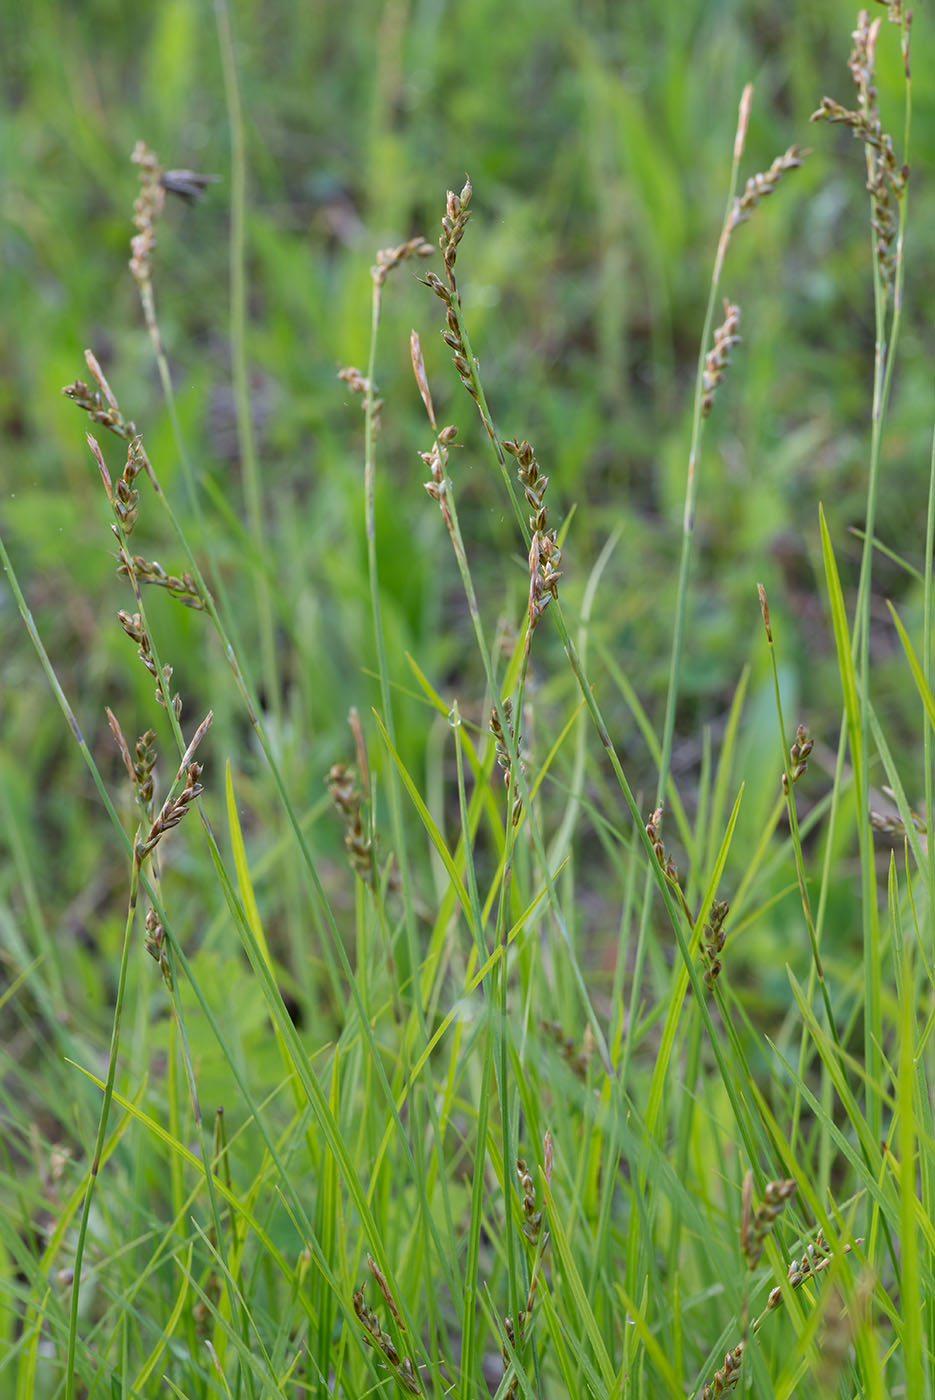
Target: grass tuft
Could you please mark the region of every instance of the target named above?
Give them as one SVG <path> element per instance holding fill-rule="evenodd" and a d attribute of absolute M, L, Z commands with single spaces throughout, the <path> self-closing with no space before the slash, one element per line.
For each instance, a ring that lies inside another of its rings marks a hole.
<path fill-rule="evenodd" d="M 374 60 L 366 101 L 346 105 L 336 139 L 360 153 L 341 181 L 277 186 L 275 143 L 251 50 L 277 37 L 216 0 L 217 100 L 230 138 L 228 307 L 200 315 L 198 241 L 219 248 L 221 177 L 166 166 L 139 140 L 133 211 L 98 251 L 113 271 L 130 236 L 130 277 L 53 362 L 62 382 L 87 335 L 100 349 L 62 392 L 86 417 L 42 424 L 52 454 L 66 442 L 70 476 L 4 527 L 0 557 L 26 639 L 9 647 L 9 737 L 0 742 L 0 795 L 7 866 L 0 880 L 2 1086 L 0 1391 L 18 1400 L 335 1398 L 389 1393 L 464 1400 L 825 1395 L 935 1399 L 935 1135 L 933 1120 L 932 579 L 935 483 L 898 525 L 902 334 L 926 288 L 907 279 L 912 16 L 897 0 L 857 18 L 850 61 L 855 107 L 824 97 L 812 120 L 849 129 L 863 147 L 868 203 L 860 244 L 820 273 L 805 254 L 854 181 L 845 156 L 791 145 L 819 87 L 807 5 L 763 50 L 789 61 L 790 85 L 763 92 L 685 56 L 686 13 L 578 15 L 562 0 L 527 33 L 511 7 L 409 18 L 391 4 L 376 27 L 322 18 L 321 52 L 279 53 L 283 71 L 336 75 L 356 45 Z M 507 108 L 490 75 L 504 70 L 547 149 L 527 166 L 471 148 L 474 180 L 445 195 L 437 246 L 415 233 L 436 202 L 447 123 L 468 130 Z M 193 16 L 168 5 L 150 55 L 153 93 L 195 91 Z M 93 69 L 70 67 L 77 143 L 88 170 L 101 158 Z M 839 395 L 825 400 L 813 344 L 842 359 Z M 727 178 L 720 227 L 687 228 Z M 873 299 L 872 321 L 854 331 L 858 265 Z M 65 550 L 51 536 L 66 497 L 78 523 Z M 56 226 L 55 245 L 84 239 L 87 216 Z M 579 84 L 586 147 L 562 104 Z M 719 106 L 740 89 L 732 151 Z M 154 143 L 171 150 L 173 122 L 151 120 Z M 12 210 L 41 237 L 41 205 Z M 635 55 L 659 78 L 643 93 Z M 94 568 L 106 543 L 116 576 Z M 698 43 L 714 21 L 697 5 Z"/>

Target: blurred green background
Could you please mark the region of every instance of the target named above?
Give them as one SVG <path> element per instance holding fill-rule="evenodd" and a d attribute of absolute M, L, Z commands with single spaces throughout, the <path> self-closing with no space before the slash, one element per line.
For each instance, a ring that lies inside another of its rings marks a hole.
<path fill-rule="evenodd" d="M 193 0 L 138 5 L 36 1 L 8 24 L 2 49 L 0 387 L 3 477 L 0 523 L 44 640 L 99 763 L 118 791 L 123 781 L 103 712 L 110 704 L 131 736 L 155 720 L 150 681 L 111 615 L 129 602 L 109 554 L 108 508 L 84 438 L 87 423 L 59 389 L 85 372 L 83 348 L 93 347 L 183 517 L 185 487 L 127 260 L 137 176 L 128 155 L 143 138 L 165 164 L 221 174 L 198 206 L 167 203 L 153 272 L 158 312 L 208 522 L 248 656 L 257 656 L 256 569 L 274 586 L 283 690 L 280 747 L 316 839 L 340 863 L 340 830 L 323 806 L 322 774 L 351 753 L 345 713 L 377 703 L 365 568 L 361 409 L 335 377 L 340 365 L 366 362 L 374 251 L 419 233 L 436 239 L 446 191 L 472 178 L 475 214 L 458 259 L 467 319 L 495 419 L 504 436 L 529 437 L 547 474 L 553 525 L 574 507 L 563 588 L 571 623 L 603 541 L 620 529 L 594 610 L 590 663 L 634 787 L 651 795 L 653 765 L 606 663 L 622 668 L 658 728 L 662 719 L 696 358 L 743 83 L 756 85 L 742 180 L 794 142 L 813 150 L 734 240 L 721 286 L 742 308 L 742 336 L 706 433 L 674 774 L 690 810 L 707 730 L 716 746 L 743 665 L 753 664 L 740 765 L 748 793 L 732 859 L 740 869 L 776 795 L 780 757 L 755 583 L 768 587 L 791 724 L 809 722 L 821 753 L 836 745 L 840 703 L 818 558 L 817 502 L 824 501 L 847 587 L 855 580 L 866 480 L 873 339 L 868 213 L 862 150 L 846 130 L 807 124 L 824 92 L 853 105 L 847 59 L 856 11 L 850 3 L 658 0 L 653 5 L 592 0 L 346 0 L 342 5 L 236 1 L 231 10 L 248 145 L 249 372 L 263 477 L 268 559 L 256 561 L 246 537 L 228 338 L 229 131 L 214 10 Z M 395 682 L 414 691 L 407 650 L 442 694 L 479 722 L 482 689 L 447 539 L 421 485 L 429 436 L 408 363 L 409 327 L 420 329 L 440 420 L 461 427 L 452 467 L 490 632 L 503 615 L 515 629 L 529 581 L 484 436 L 448 364 L 436 299 L 403 268 L 388 283 L 376 379 L 385 402 L 378 468 L 378 543 Z M 0 893 L 8 959 L 26 962 L 37 920 L 66 943 L 119 918 L 124 874 L 105 820 L 6 589 L 0 590 L 0 782 L 4 807 Z M 913 176 L 904 335 L 887 437 L 878 536 L 917 568 L 921 561 L 931 430 L 933 188 Z M 149 603 L 192 726 L 210 704 L 217 716 L 208 755 L 209 808 L 219 821 L 223 759 L 235 762 L 260 846 L 280 828 L 229 675 L 203 619 L 158 597 Z M 878 557 L 874 593 L 875 703 L 892 742 L 905 758 L 916 721 L 883 598 L 896 600 L 910 628 L 919 621 L 920 587 L 897 563 Z M 920 14 L 914 35 L 913 170 L 931 170 L 935 139 L 935 53 L 930 16 Z M 429 789 L 438 779 L 439 717 L 401 691 L 398 719 L 404 756 Z M 574 690 L 546 628 L 534 659 L 542 756 Z M 877 59 L 882 104 L 901 151 L 901 67 L 897 32 L 884 26 Z M 174 571 L 184 566 L 158 512 L 144 501 L 139 549 Z M 795 897 L 760 930 L 780 980 Z M 265 890 L 274 935 L 278 889 Z M 114 472 L 123 464 L 119 445 L 105 444 Z"/>

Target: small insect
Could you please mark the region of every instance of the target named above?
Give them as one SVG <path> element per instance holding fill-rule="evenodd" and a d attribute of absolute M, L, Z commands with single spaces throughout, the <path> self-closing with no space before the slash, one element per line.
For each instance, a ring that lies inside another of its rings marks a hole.
<path fill-rule="evenodd" d="M 201 197 L 209 184 L 220 181 L 221 176 L 201 174 L 187 169 L 176 169 L 163 171 L 158 180 L 165 191 L 174 194 L 190 203 Z"/>

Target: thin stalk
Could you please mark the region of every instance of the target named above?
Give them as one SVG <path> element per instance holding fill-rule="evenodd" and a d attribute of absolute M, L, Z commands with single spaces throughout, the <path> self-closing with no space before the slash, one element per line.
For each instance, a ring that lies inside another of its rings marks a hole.
<path fill-rule="evenodd" d="M 824 838 L 825 844 L 817 912 L 815 919 L 815 939 L 820 948 L 826 907 L 831 883 L 835 835 L 840 805 L 838 797 L 841 788 L 847 742 L 846 718 L 842 716 L 837 748 L 831 798 Z M 789 1140 L 793 1145 L 797 1142 L 802 1104 L 801 1093 L 797 1083 L 794 1089 L 790 1120 Z M 807 1025 L 803 1023 L 800 1033 L 798 1080 L 804 1082 L 809 1048 L 811 1039 Z M 809 974 L 806 995 L 810 1005 L 814 992 L 816 972 L 814 959 Z M 831 1086 L 826 1066 L 822 1064 L 821 1071 L 823 1086 Z M 823 1136 L 823 1151 L 827 1144 L 827 1138 Z"/>
<path fill-rule="evenodd" d="M 819 949 L 818 933 L 812 912 L 794 794 L 795 777 L 790 762 L 790 752 L 785 729 L 777 664 L 771 624 L 765 590 L 759 585 L 759 591 L 770 660 L 783 760 L 783 772 L 786 804 L 797 882 L 811 949 L 814 971 L 819 983 L 830 1032 L 837 1047 L 842 1047 L 832 1009 Z"/>
<path fill-rule="evenodd" d="M 371 609 L 383 716 L 392 744 L 396 747 L 396 733 L 381 607 L 376 537 L 375 492 L 376 463 L 375 459 L 376 425 L 378 408 L 374 378 L 383 289 L 387 272 L 379 265 L 372 270 L 371 320 L 364 406 L 364 472 L 365 520 Z M 394 764 L 389 764 L 388 787 L 395 847 L 402 890 L 407 960 L 406 974 L 411 986 L 421 1050 L 427 1044 L 429 1036 L 422 997 L 415 920 L 415 903 L 398 774 Z M 433 1133 L 436 1161 L 444 1161 L 443 1142 L 434 1092 L 428 1089 L 425 1095 Z M 441 1192 L 447 1238 L 453 1240 L 456 1236 L 446 1174 L 440 1172 Z M 416 1154 L 421 1206 L 428 1222 L 430 1206 L 425 1194 L 421 1154 Z M 417 1142 L 421 1134 L 418 1112 L 414 1127 Z"/>
<path fill-rule="evenodd" d="M 238 439 L 244 480 L 244 493 L 249 530 L 257 556 L 261 561 L 269 557 L 263 515 L 263 499 L 252 412 L 247 351 L 246 211 L 246 155 L 244 125 L 230 17 L 227 0 L 214 0 L 230 134 L 231 164 L 230 294 L 231 308 L 231 352 L 234 381 Z M 275 652 L 275 621 L 270 587 L 265 570 L 260 568 L 256 576 L 258 622 L 262 672 L 268 708 L 273 718 L 277 737 L 281 737 L 281 702 Z"/>
<path fill-rule="evenodd" d="M 932 691 L 934 679 L 933 672 L 933 569 L 935 565 L 935 432 L 933 432 L 927 507 L 924 564 L 922 663 L 927 690 Z M 935 909 L 935 853 L 931 848 L 932 834 L 935 829 L 935 792 L 933 788 L 933 738 L 932 727 L 923 713 L 923 758 L 924 806 L 929 844 L 929 859 L 927 864 L 929 908 L 930 912 L 929 926 L 935 940 L 935 921 L 931 916 Z M 935 955 L 935 944 L 929 951 L 929 960 Z"/>
<path fill-rule="evenodd" d="M 923 615 L 923 672 L 927 689 L 931 692 L 933 686 L 932 605 L 932 577 L 935 564 L 935 431 L 933 431 L 927 509 L 924 564 Z M 924 803 L 928 849 L 927 873 L 928 919 L 923 921 L 931 932 L 928 957 L 930 964 L 935 954 L 935 852 L 932 848 L 932 834 L 935 830 L 935 792 L 933 782 L 933 755 L 932 726 L 922 710 Z M 930 1394 L 935 1394 L 935 1298 L 927 1291 L 925 1301 L 925 1330 L 928 1347 L 927 1377 Z M 935 1173 L 927 1154 L 923 1154 L 920 1172 L 920 1195 L 922 1211 L 929 1220 L 935 1215 Z M 931 1138 L 932 1116 L 927 1104 L 931 1102 L 931 1082 L 922 1096 L 925 1125 Z"/>
<path fill-rule="evenodd" d="M 904 268 L 904 245 L 908 199 L 905 189 L 899 201 L 899 219 L 892 284 L 888 285 L 877 256 L 878 231 L 874 197 L 870 201 L 870 229 L 875 318 L 875 339 L 870 454 L 863 543 L 852 643 L 852 650 L 859 677 L 860 718 L 856 800 L 860 856 L 865 998 L 864 1045 L 868 1089 L 867 1114 L 872 1136 L 880 1138 L 882 1126 L 882 1104 L 879 1092 L 872 1087 L 882 1083 L 882 1011 L 879 973 L 880 939 L 873 843 L 869 823 L 869 724 L 867 703 L 870 693 L 870 609 L 874 535 L 884 430 L 901 321 Z M 903 42 L 906 81 L 905 96 L 904 160 L 908 165 L 911 106 L 908 55 L 908 32 L 904 21 Z M 871 185 L 874 171 L 874 148 L 865 141 L 865 157 Z"/>
<path fill-rule="evenodd" d="M 513 1217 L 514 1183 L 511 1167 L 514 1157 L 508 1085 L 509 1046 L 508 1041 L 508 997 L 509 963 L 508 955 L 509 903 L 513 864 L 514 825 L 513 821 L 514 775 L 511 767 L 507 789 L 505 846 L 496 925 L 496 935 L 501 951 L 498 969 L 499 1067 L 499 1093 L 503 1162 L 504 1234 L 507 1260 L 508 1288 L 511 1316 L 518 1319 L 519 1305 L 519 1289 L 516 1252 L 517 1246 Z"/>
<path fill-rule="evenodd" d="M 472 1187 L 467 1250 L 464 1273 L 461 1340 L 460 1400 L 474 1400 L 475 1339 L 480 1236 L 483 1219 L 484 1167 L 486 1157 L 491 1078 L 497 1071 L 501 1085 L 505 1082 L 502 1053 L 498 1055 L 496 1071 L 494 1052 L 505 1039 L 505 1018 L 497 1023 L 488 978 L 483 978 L 482 985 L 485 1013 L 484 1055 L 478 1105 L 476 1159 Z M 460 713 L 456 701 L 448 720 L 454 731 L 459 812 L 464 844 L 465 874 L 473 917 L 473 928 L 478 965 L 482 967 L 487 960 L 488 953 L 484 934 L 483 919 L 470 840 L 471 822 L 465 790 Z M 504 946 L 501 951 L 501 976 L 504 986 L 507 951 Z"/>
<path fill-rule="evenodd" d="M 699 485 L 699 460 L 705 419 L 703 413 L 705 360 L 711 340 L 718 291 L 731 231 L 731 222 L 753 93 L 752 84 L 747 83 L 741 95 L 725 209 L 712 272 L 697 362 L 682 527 L 682 536 L 662 737 L 655 805 L 663 806 L 670 771 L 675 719 L 679 689 L 690 571 Z M 638 930 L 629 1006 L 630 1033 L 625 1040 L 623 1056 L 624 1079 L 628 1071 L 642 987 L 649 927 L 652 880 L 655 870 L 647 872 Z"/>
<path fill-rule="evenodd" d="M 139 828 L 133 844 L 129 894 L 115 1000 L 108 1063 L 95 1143 L 77 1236 L 68 1333 L 65 1384 L 65 1400 L 75 1400 L 76 1388 L 75 1362 L 76 1356 L 82 1266 L 87 1236 L 91 1204 L 99 1170 L 113 1095 L 118 1055 L 121 1021 L 126 990 L 131 939 L 140 885 L 140 858 L 136 849 L 143 828 Z"/>
<path fill-rule="evenodd" d="M 711 338 L 718 289 L 731 231 L 731 221 L 753 92 L 752 84 L 747 83 L 741 96 L 725 212 L 713 268 L 697 365 L 693 412 L 683 517 L 682 543 L 675 603 L 675 611 L 660 764 L 656 795 L 656 806 L 664 801 L 671 757 L 683 645 L 689 574 L 693 547 L 693 534 L 699 484 L 698 468 L 704 420 L 702 410 L 705 361 Z"/>
<path fill-rule="evenodd" d="M 504 741 L 510 749 L 511 765 L 508 789 L 504 857 L 497 916 L 497 938 L 508 928 L 507 903 L 513 834 L 512 812 L 516 779 L 520 765 L 515 732 L 500 696 L 482 623 L 479 606 L 459 524 L 453 491 L 449 480 L 444 477 L 442 495 L 446 523 L 461 577 L 478 648 L 486 674 L 488 688 Z M 513 1218 L 513 1182 L 509 1164 L 511 1145 L 508 1084 L 507 1007 L 508 964 L 506 945 L 501 943 L 498 977 L 497 1073 L 501 1118 L 502 1146 L 502 1186 L 504 1202 L 504 1242 L 508 1266 L 510 1308 L 514 1317 L 518 1316 L 519 1296 L 517 1277 L 515 1229 Z M 528 790 L 523 800 L 531 822 Z M 548 871 L 543 875 L 551 888 Z M 478 936 L 483 939 L 482 924 Z"/>

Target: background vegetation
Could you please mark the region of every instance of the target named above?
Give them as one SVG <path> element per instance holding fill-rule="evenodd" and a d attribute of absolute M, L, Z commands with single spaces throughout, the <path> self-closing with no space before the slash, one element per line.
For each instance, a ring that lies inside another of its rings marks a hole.
<path fill-rule="evenodd" d="M 922 1283 L 931 1282 L 932 1246 L 894 1176 L 856 1148 L 898 1129 L 901 1080 L 864 1104 L 866 998 L 858 828 L 853 812 L 830 824 L 843 702 L 817 514 L 822 501 L 851 614 L 865 524 L 875 332 L 864 153 L 844 127 L 808 126 L 825 92 L 852 106 L 850 3 L 349 0 L 341 6 L 236 1 L 230 16 L 248 178 L 243 263 L 238 262 L 223 10 L 179 0 L 154 6 L 43 1 L 24 9 L 1 54 L 0 527 L 40 636 L 129 837 L 138 819 L 104 706 L 131 741 L 151 724 L 163 798 L 176 765 L 168 720 L 113 613 L 133 606 L 114 570 L 112 515 L 84 435 L 91 426 L 59 390 L 87 373 L 90 346 L 133 421 L 199 564 L 224 589 L 227 621 L 315 867 L 317 896 L 222 645 L 203 615 L 152 589 L 146 610 L 162 658 L 173 665 L 186 740 L 209 707 L 202 806 L 247 907 L 246 868 L 288 1020 L 308 1061 L 271 1008 L 194 817 L 165 844 L 166 904 L 201 1005 L 175 970 L 203 1114 L 223 1105 L 232 1146 L 224 1165 L 239 1203 L 210 1206 L 170 994 L 133 931 L 109 1156 L 85 1228 L 77 1394 L 358 1394 L 399 1384 L 351 1308 L 369 1253 L 389 1261 L 427 1394 L 698 1394 L 824 1217 L 800 1195 L 777 1246 L 747 1275 L 739 1243 L 743 1180 L 808 1179 L 835 1229 L 834 1287 L 810 1298 L 790 1290 L 750 1351 L 756 1394 L 932 1394 L 935 1315 L 929 1301 L 923 1345 L 902 1333 L 907 1283 L 899 1221 L 920 1231 Z M 403 264 L 386 285 L 375 376 L 383 404 L 377 449 L 375 522 L 387 674 L 393 694 L 395 761 L 371 710 L 386 720 L 368 584 L 362 405 L 336 372 L 348 364 L 367 370 L 375 250 L 423 234 L 435 243 L 447 191 L 471 175 L 473 219 L 459 251 L 458 285 L 493 418 L 503 437 L 529 438 L 549 479 L 550 523 L 562 530 L 565 614 L 641 813 L 654 808 L 676 598 L 694 381 L 741 89 L 755 88 L 740 184 L 792 144 L 813 148 L 801 168 L 734 234 L 721 290 L 742 306 L 741 342 L 704 436 L 665 848 L 698 913 L 737 793 L 742 799 L 718 889 L 742 894 L 725 952 L 724 999 L 701 1021 L 696 996 L 669 1044 L 663 1034 L 683 965 L 657 893 L 640 938 L 647 861 L 548 615 L 536 633 L 520 730 L 590 1014 L 548 907 L 537 851 L 519 831 L 514 883 L 498 928 L 518 933 L 507 1017 L 497 1021 L 498 967 L 480 988 L 470 967 L 471 927 L 443 917 L 453 887 L 400 774 L 410 775 L 453 854 L 463 829 L 449 707 L 456 700 L 477 759 L 474 864 L 484 900 L 507 843 L 503 788 L 491 781 L 490 696 L 451 546 L 423 484 L 431 435 L 408 362 L 410 326 L 420 333 L 439 423 L 459 426 L 450 470 L 488 639 L 502 674 L 521 630 L 529 585 L 526 551 L 477 415 L 438 335 L 442 307 Z M 101 1091 L 76 1066 L 104 1080 L 126 918 L 128 861 L 7 589 L 0 590 L 0 1004 L 4 1060 L 1 1386 L 23 1397 L 65 1393 L 71 1267 Z M 913 33 L 912 201 L 899 355 L 886 425 L 870 605 L 873 707 L 911 804 L 924 803 L 920 699 L 886 603 L 893 602 L 919 653 L 932 432 L 933 193 L 924 176 L 935 150 L 932 17 L 920 14 Z M 889 914 L 913 945 L 912 916 L 924 931 L 911 967 L 891 924 L 875 969 L 884 1065 L 898 1077 L 901 1049 L 924 1065 L 931 1005 L 928 867 L 901 864 Z M 137 173 L 128 155 L 143 138 L 167 165 L 221 176 L 196 205 L 169 200 L 159 225 L 153 273 L 179 424 L 171 422 L 136 288 L 126 269 Z M 767 587 L 789 740 L 800 720 L 816 740 L 808 776 L 795 790 L 842 1051 L 832 1055 L 784 816 L 777 809 L 784 758 L 756 584 Z M 348 711 L 362 718 L 374 789 L 364 794 L 385 886 L 374 896 L 353 876 L 324 776 L 338 762 L 356 763 Z M 897 33 L 884 23 L 876 62 L 883 118 L 901 150 L 904 68 Z M 145 482 L 135 549 L 175 574 L 190 566 Z M 539 1276 L 535 1330 L 514 1373 L 503 1323 Z M 552 1230 L 548 1253 L 522 1242 L 521 1155 Z M 912 1089 L 922 1197 L 932 1190 L 930 1077 Z M 233 274 L 246 273 L 245 386 L 230 341 Z M 330 1106 L 346 1159 L 323 1139 L 308 1073 Z M 233 856 L 224 764 L 230 766 L 247 854 Z M 878 755 L 870 805 L 899 826 Z M 261 493 L 252 499 L 242 412 L 249 405 Z M 554 1223 L 542 1174 L 546 1128 L 555 1142 Z M 476 1334 L 464 1347 L 470 1260 L 477 1259 Z M 877 838 L 884 916 L 888 857 L 903 838 Z M 743 1138 L 731 1090 L 756 1122 L 755 1153 Z M 838 1299 L 851 1328 L 828 1369 Z M 615 1074 L 605 1075 L 589 1014 L 611 1044 Z M 322 909 L 355 971 L 356 1003 Z M 179 441 L 187 444 L 199 505 L 192 502 Z M 101 440 L 115 480 L 124 448 Z M 432 1058 L 425 1039 L 456 1010 Z M 406 959 L 424 957 L 419 996 Z M 373 1282 L 367 1299 L 395 1328 Z"/>

